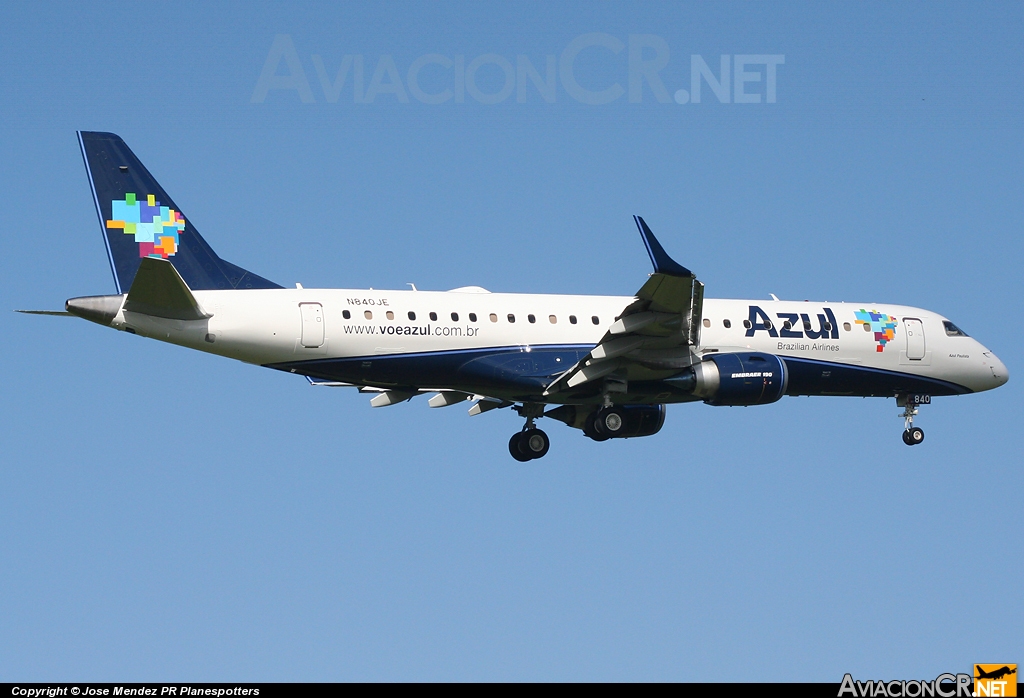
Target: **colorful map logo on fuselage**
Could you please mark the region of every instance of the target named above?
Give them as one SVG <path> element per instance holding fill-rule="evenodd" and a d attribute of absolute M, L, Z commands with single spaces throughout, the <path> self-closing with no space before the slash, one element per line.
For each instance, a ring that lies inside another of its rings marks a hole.
<path fill-rule="evenodd" d="M 136 193 L 126 193 L 124 200 L 112 200 L 112 219 L 106 222 L 107 229 L 123 229 L 125 234 L 133 234 L 135 241 L 139 246 L 139 257 L 153 257 L 166 259 L 177 251 L 179 243 L 179 234 L 185 229 L 185 221 L 180 212 L 160 204 L 152 194 L 146 196 L 144 201 L 137 198 Z"/>
<path fill-rule="evenodd" d="M 878 344 L 876 350 L 878 352 L 882 352 L 886 344 L 895 338 L 895 330 L 897 323 L 897 319 L 892 316 L 874 311 L 869 311 L 862 309 L 855 313 L 856 323 L 868 327 L 873 333 L 874 339 Z"/>

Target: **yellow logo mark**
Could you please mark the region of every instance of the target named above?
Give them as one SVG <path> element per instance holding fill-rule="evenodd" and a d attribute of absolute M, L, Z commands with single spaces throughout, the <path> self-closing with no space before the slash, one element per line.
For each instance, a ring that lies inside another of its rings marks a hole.
<path fill-rule="evenodd" d="M 975 687 L 973 695 L 978 698 L 1000 697 L 1000 698 L 1017 696 L 1017 664 L 974 664 L 974 681 Z"/>

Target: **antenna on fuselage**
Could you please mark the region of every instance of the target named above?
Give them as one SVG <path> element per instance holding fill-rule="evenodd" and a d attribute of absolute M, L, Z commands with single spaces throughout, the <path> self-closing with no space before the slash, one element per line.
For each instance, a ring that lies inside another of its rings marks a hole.
<path fill-rule="evenodd" d="M 415 284 L 410 282 L 407 282 L 407 286 L 408 284 L 412 289 L 414 291 L 418 291 Z"/>

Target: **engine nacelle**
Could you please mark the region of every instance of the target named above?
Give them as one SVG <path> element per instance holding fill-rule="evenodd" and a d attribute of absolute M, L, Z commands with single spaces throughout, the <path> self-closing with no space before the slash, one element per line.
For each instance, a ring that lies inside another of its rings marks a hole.
<path fill-rule="evenodd" d="M 617 407 L 624 412 L 624 425 L 621 431 L 615 438 L 630 438 L 654 435 L 660 431 L 665 422 L 666 408 L 664 404 L 657 405 L 624 405 Z"/>
<path fill-rule="evenodd" d="M 779 356 L 757 352 L 717 353 L 705 356 L 704 360 L 692 368 L 695 381 L 694 394 L 709 404 L 719 406 L 747 406 L 774 403 L 784 395 L 788 381 L 788 372 L 785 364 Z"/>
<path fill-rule="evenodd" d="M 612 437 L 605 434 L 606 438 L 630 438 L 648 436 L 658 433 L 664 424 L 666 412 L 665 404 L 657 405 L 618 405 L 613 408 L 621 412 L 623 420 L 623 427 Z M 543 416 L 553 418 L 563 422 L 569 426 L 587 431 L 588 423 L 593 417 L 598 408 L 568 405 L 563 405 L 546 412 Z"/>

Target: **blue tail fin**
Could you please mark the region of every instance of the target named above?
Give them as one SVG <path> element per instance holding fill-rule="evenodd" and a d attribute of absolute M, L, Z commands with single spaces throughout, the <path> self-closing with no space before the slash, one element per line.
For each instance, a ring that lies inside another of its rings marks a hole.
<path fill-rule="evenodd" d="M 120 137 L 111 133 L 82 131 L 78 135 L 118 293 L 125 293 L 131 286 L 143 258 L 154 257 L 168 259 L 191 290 L 255 289 L 281 288 L 281 286 L 226 261 L 218 256 Z"/>

